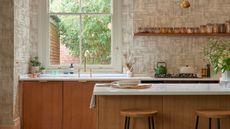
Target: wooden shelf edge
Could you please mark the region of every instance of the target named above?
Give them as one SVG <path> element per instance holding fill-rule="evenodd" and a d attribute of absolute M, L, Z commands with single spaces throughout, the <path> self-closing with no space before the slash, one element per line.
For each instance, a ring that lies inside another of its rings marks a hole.
<path fill-rule="evenodd" d="M 185 33 L 186 34 L 178 33 L 164 33 L 166 34 L 158 33 L 134 33 L 134 36 L 230 36 L 230 33 L 213 33 L 209 34 L 205 33 L 207 34 L 201 33 L 195 33 L 191 34 Z"/>

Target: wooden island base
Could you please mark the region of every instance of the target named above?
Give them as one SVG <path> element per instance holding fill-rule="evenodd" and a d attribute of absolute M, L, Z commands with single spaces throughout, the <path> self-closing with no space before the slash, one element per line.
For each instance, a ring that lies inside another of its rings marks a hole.
<path fill-rule="evenodd" d="M 226 109 L 230 110 L 230 96 L 220 95 L 211 95 L 207 96 L 201 95 L 195 95 L 185 96 L 181 95 L 165 96 L 151 95 L 153 96 L 142 95 L 144 96 L 138 95 L 134 96 L 126 95 L 122 96 L 116 95 L 110 95 L 106 96 L 101 95 L 97 96 L 97 106 L 96 104 L 97 112 L 97 129 L 124 129 L 124 118 L 120 114 L 120 110 L 125 109 L 133 109 L 131 108 L 140 109 L 151 109 L 158 110 L 158 114 L 156 118 L 156 129 L 195 129 L 195 111 L 202 109 Z M 130 129 L 148 129 L 148 121 L 142 118 L 138 118 L 130 121 Z M 226 119 L 221 119 L 221 129 L 230 129 L 230 118 Z M 208 119 L 200 118 L 199 129 L 208 129 Z M 212 129 L 216 129 L 217 125 L 216 124 L 216 120 L 212 120 Z"/>

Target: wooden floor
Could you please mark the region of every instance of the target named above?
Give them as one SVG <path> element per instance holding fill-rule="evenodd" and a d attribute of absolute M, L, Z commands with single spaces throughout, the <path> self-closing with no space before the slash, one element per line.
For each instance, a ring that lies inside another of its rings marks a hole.
<path fill-rule="evenodd" d="M 124 122 L 124 118 L 119 114 L 120 110 L 133 108 L 138 109 L 151 109 L 158 110 L 158 115 L 156 119 L 156 129 L 194 129 L 195 119 L 195 111 L 202 109 L 230 109 L 230 96 L 97 96 L 97 129 L 123 129 Z M 130 129 L 148 129 L 148 123 L 147 119 L 138 118 L 134 120 L 131 119 Z M 230 119 L 221 119 L 221 129 L 230 129 Z M 200 119 L 199 129 L 208 129 L 208 120 L 203 118 Z M 213 120 L 213 129 L 216 128 L 216 120 Z"/>

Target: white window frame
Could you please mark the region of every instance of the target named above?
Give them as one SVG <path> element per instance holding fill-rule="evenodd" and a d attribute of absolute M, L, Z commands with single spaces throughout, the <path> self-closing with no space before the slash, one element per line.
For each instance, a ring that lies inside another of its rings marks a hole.
<path fill-rule="evenodd" d="M 122 72 L 122 64 L 121 45 L 122 38 L 121 33 L 122 32 L 121 25 L 121 0 L 112 0 L 112 37 L 111 56 L 112 56 L 110 65 L 87 65 L 87 68 L 90 68 L 94 70 L 92 71 L 96 71 L 103 72 L 101 71 L 108 72 Z M 54 69 L 61 68 L 65 69 L 69 67 L 70 63 L 68 66 L 64 65 L 50 65 L 50 54 L 49 49 L 51 48 L 47 45 L 51 45 L 49 43 L 49 7 L 48 9 L 49 0 L 39 0 L 39 12 L 38 17 L 39 21 L 38 30 L 39 35 L 38 36 L 38 56 L 43 65 L 49 69 Z M 79 65 L 75 67 L 82 68 L 83 68 L 83 65 Z"/>

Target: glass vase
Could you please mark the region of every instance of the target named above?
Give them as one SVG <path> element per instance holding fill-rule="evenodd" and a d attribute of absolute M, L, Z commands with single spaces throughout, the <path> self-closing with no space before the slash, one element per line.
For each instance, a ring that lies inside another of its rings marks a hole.
<path fill-rule="evenodd" d="M 230 88 L 230 71 L 227 71 L 223 72 L 221 77 L 220 80 L 220 86 L 224 88 Z"/>

